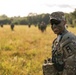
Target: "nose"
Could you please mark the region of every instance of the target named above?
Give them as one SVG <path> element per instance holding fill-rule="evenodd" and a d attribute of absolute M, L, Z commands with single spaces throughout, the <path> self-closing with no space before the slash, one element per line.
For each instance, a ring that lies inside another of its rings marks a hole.
<path fill-rule="evenodd" d="M 52 27 L 57 27 L 57 25 L 55 24 L 53 24 Z"/>

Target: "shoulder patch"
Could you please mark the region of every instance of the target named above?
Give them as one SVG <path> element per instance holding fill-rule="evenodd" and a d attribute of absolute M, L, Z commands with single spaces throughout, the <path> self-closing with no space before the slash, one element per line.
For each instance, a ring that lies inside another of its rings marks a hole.
<path fill-rule="evenodd" d="M 72 48 L 71 50 L 70 46 L 67 46 L 65 47 L 68 53 L 72 52 Z"/>

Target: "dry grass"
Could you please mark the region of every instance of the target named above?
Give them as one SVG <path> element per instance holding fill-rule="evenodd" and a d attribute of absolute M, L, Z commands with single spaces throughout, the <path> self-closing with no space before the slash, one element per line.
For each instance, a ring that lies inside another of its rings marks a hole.
<path fill-rule="evenodd" d="M 50 26 L 49 25 L 47 29 L 43 34 L 42 32 L 38 30 L 38 28 L 33 26 L 30 28 L 27 26 L 15 26 L 14 32 L 13 30 L 12 32 L 9 25 L 7 26 L 2 27 L 4 28 L 0 28 L 0 75 L 42 75 L 42 66 L 44 59 L 49 58 L 47 57 L 51 57 L 51 48 L 52 42 L 56 36 L 57 35 L 54 35 L 52 31 L 51 30 Z M 71 31 L 76 34 L 76 28 L 68 28 L 69 31 Z"/>

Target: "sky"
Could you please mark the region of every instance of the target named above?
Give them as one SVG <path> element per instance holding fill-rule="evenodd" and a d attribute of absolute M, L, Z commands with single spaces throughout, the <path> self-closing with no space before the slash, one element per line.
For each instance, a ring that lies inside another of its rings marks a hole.
<path fill-rule="evenodd" d="M 62 11 L 68 13 L 73 12 L 75 10 L 76 6 L 76 0 L 0 0 L 0 15 L 5 15 L 9 17 L 19 16 L 24 17 L 24 16 L 28 16 L 29 13 L 35 13 L 39 14 L 46 13 L 51 13 L 57 11 Z"/>

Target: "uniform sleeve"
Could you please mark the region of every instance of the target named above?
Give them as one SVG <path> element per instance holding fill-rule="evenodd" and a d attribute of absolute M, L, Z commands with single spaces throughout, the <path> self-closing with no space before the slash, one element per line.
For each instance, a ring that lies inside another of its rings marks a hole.
<path fill-rule="evenodd" d="M 72 38 L 69 38 L 61 44 L 61 47 L 63 51 L 63 55 L 65 64 L 65 68 L 67 69 L 65 69 L 67 73 L 67 75 L 75 75 L 76 67 L 76 57 L 75 59 L 76 55 L 76 39 L 75 38 L 70 36 Z"/>
<path fill-rule="evenodd" d="M 66 58 L 72 55 L 76 54 L 76 39 L 74 38 L 69 38 L 63 42 L 60 46 L 63 51 L 63 54 L 65 58 Z"/>

